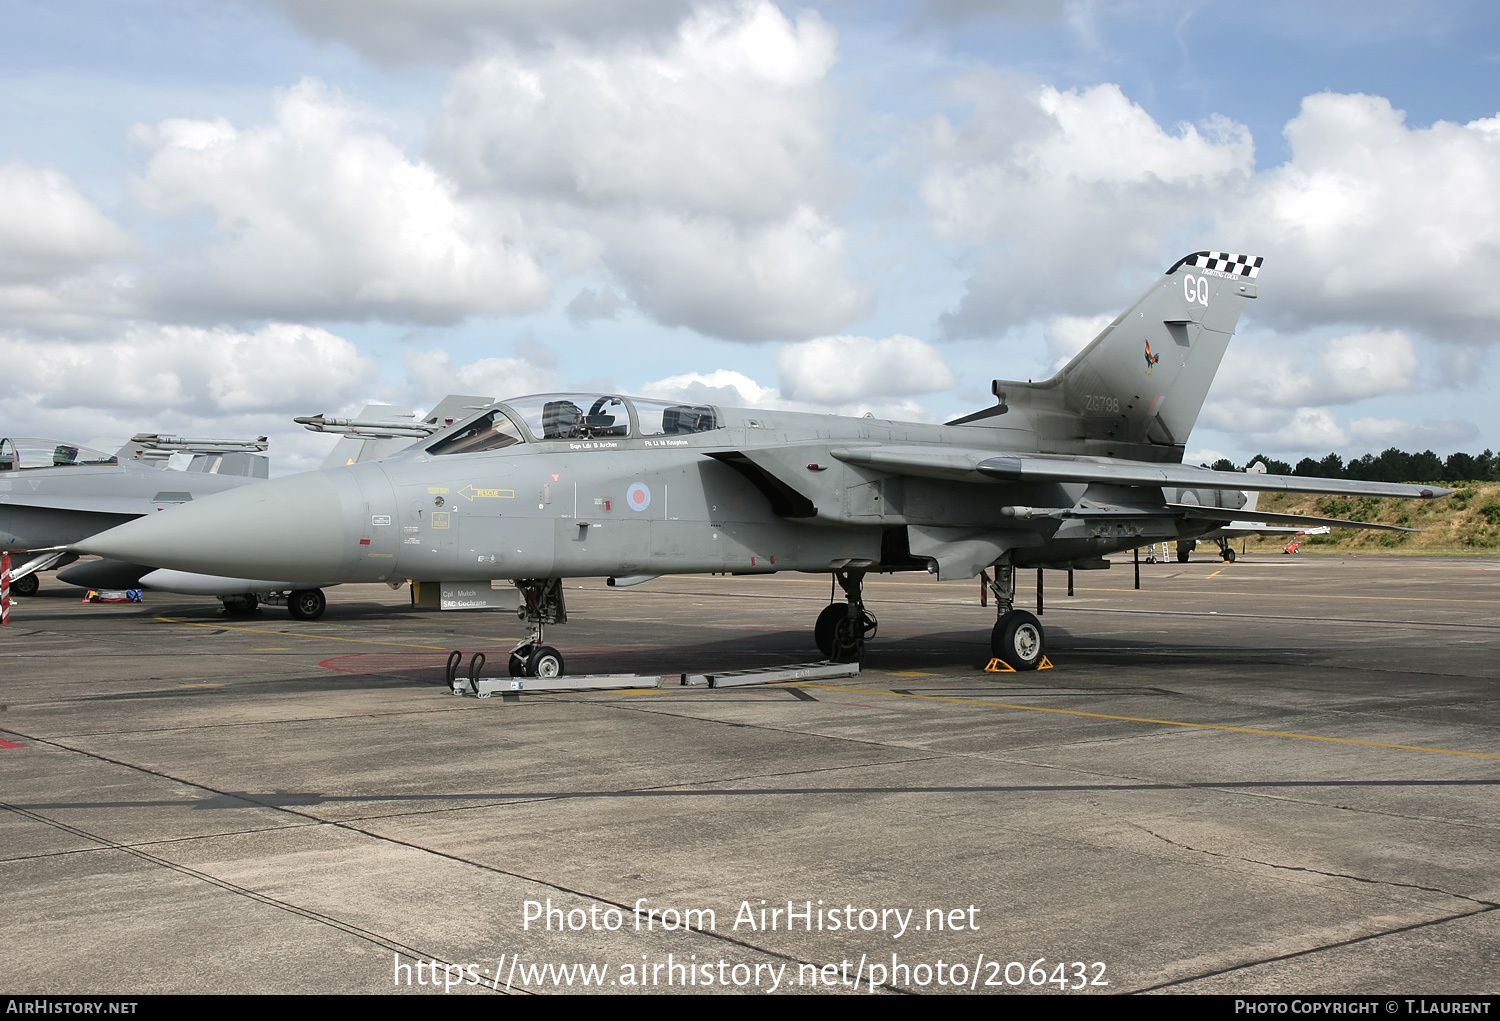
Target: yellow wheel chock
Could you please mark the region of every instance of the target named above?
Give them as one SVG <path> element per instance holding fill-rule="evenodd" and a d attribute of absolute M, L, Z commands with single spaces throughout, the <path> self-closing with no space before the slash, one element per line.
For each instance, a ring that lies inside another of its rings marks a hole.
<path fill-rule="evenodd" d="M 991 673 L 1016 673 L 1017 671 L 1007 663 L 998 658 L 992 658 L 984 668 L 984 672 Z M 1044 670 L 1055 669 L 1054 664 L 1044 655 L 1035 669 Z"/>

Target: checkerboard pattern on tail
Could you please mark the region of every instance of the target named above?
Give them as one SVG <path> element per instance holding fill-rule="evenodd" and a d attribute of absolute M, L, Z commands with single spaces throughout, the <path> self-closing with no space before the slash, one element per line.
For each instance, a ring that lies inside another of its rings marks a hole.
<path fill-rule="evenodd" d="M 1218 252 L 1210 252 L 1190 257 L 1185 264 L 1196 268 L 1212 270 L 1250 278 L 1257 277 L 1264 258 Z"/>

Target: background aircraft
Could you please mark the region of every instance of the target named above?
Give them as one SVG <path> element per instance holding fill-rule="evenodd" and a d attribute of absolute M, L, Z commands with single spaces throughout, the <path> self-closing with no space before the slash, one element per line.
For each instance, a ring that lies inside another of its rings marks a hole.
<path fill-rule="evenodd" d="M 62 547 L 121 523 L 198 498 L 267 478 L 266 437 L 249 441 L 177 437 L 158 434 L 138 434 L 113 455 L 69 442 L 37 438 L 0 438 L 0 548 L 25 556 L 13 572 L 12 591 L 24 597 L 40 590 L 39 572 L 66 566 L 79 558 Z M 187 470 L 169 470 L 165 464 L 174 453 L 188 453 L 193 457 Z"/>
<path fill-rule="evenodd" d="M 268 478 L 267 438 L 245 441 L 138 434 L 114 455 L 51 439 L 0 439 L 0 549 L 32 556 L 13 571 L 13 592 L 22 597 L 39 591 L 38 571 L 60 568 L 58 580 L 88 588 L 117 589 L 139 588 L 219 598 L 229 613 L 249 613 L 262 601 L 285 604 L 294 618 L 315 619 L 327 604 L 320 588 L 333 584 L 217 575 L 156 569 L 153 565 L 107 558 L 70 565 L 79 555 L 60 548 L 123 522 L 223 490 Z M 420 418 L 416 410 L 371 404 L 351 421 L 323 417 L 297 419 L 314 430 L 343 436 L 324 464 L 342 464 L 382 456 L 447 427 L 455 418 L 490 403 L 490 398 L 453 394 Z M 183 471 L 166 467 L 173 454 L 190 454 L 191 461 Z"/>
<path fill-rule="evenodd" d="M 869 571 L 928 571 L 942 579 L 984 577 L 997 601 L 992 652 L 1019 670 L 1041 662 L 1046 640 L 1038 618 L 1014 607 L 1016 569 L 1103 570 L 1111 552 L 1207 534 L 1240 516 L 1245 475 L 1182 466 L 1183 449 L 1245 302 L 1256 297 L 1260 258 L 1201 252 L 1183 258 L 1051 379 L 1035 383 L 994 381 L 995 406 L 942 425 L 690 405 L 598 394 L 555 394 L 505 401 L 387 459 L 290 476 L 127 524 L 78 544 L 79 550 L 185 570 L 230 574 L 269 569 L 286 578 L 420 582 L 419 605 L 519 605 L 531 631 L 510 655 L 513 674 L 556 675 L 564 669 L 561 653 L 544 643 L 544 627 L 567 620 L 560 578 L 605 575 L 628 581 L 662 574 L 831 572 L 847 599 L 822 611 L 813 638 L 831 659 L 858 659 L 874 623 L 862 600 L 863 579 Z M 1430 487 L 1265 475 L 1261 489 L 1426 498 L 1448 492 Z M 490 590 L 497 578 L 515 582 L 506 593 Z"/>

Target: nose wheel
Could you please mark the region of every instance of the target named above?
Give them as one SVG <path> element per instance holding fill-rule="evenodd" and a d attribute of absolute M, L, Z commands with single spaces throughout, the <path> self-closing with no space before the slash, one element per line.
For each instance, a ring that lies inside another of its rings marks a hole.
<path fill-rule="evenodd" d="M 508 662 L 509 675 L 513 677 L 535 677 L 548 678 L 560 676 L 564 673 L 564 659 L 559 651 L 549 646 L 527 645 L 512 651 Z"/>

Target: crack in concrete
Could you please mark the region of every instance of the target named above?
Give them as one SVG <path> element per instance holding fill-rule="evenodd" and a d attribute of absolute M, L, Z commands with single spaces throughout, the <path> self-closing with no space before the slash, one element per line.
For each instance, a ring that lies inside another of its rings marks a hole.
<path fill-rule="evenodd" d="M 1279 870 L 1300 872 L 1332 878 L 1345 879 L 1361 883 L 1430 892 L 1476 904 L 1487 910 L 1500 908 L 1500 903 L 1490 901 L 1426 885 L 1378 879 L 1328 871 L 1304 866 L 1286 865 L 1196 848 L 1158 833 L 1136 823 L 1126 821 L 1128 825 L 1172 846 L 1196 853 L 1223 859 L 1243 862 Z"/>

